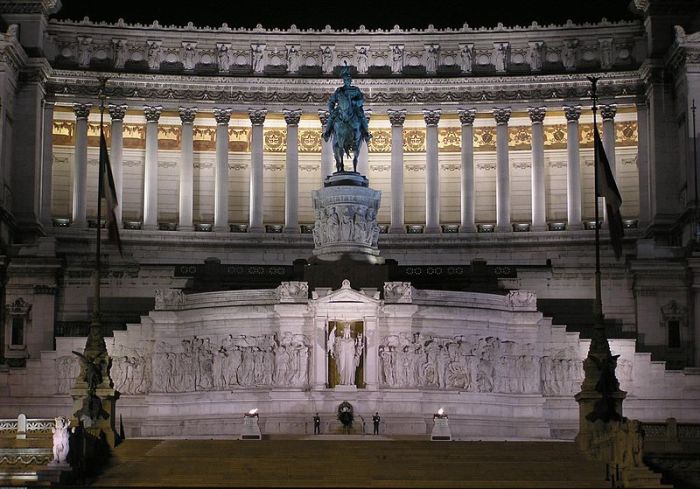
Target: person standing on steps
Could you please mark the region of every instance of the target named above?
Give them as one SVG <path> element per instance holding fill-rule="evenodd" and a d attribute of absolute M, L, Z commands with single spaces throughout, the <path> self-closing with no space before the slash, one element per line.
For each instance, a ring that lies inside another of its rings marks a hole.
<path fill-rule="evenodd" d="M 373 421 L 373 427 L 374 427 L 373 432 L 374 436 L 379 434 L 379 427 L 381 418 L 380 417 L 377 411 L 375 414 L 372 419 Z"/>
<path fill-rule="evenodd" d="M 320 417 L 318 413 L 318 412 L 314 415 L 313 420 L 314 430 L 314 434 L 320 434 Z"/>

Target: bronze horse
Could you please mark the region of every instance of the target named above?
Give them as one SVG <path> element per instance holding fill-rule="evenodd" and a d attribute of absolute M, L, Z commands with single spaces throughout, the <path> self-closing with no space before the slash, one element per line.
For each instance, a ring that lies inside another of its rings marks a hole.
<path fill-rule="evenodd" d="M 368 141 L 371 136 L 368 131 L 367 120 L 363 109 L 364 97 L 359 88 L 351 85 L 352 80 L 346 68 L 342 74 L 344 85 L 336 90 L 330 98 L 328 104 L 329 116 L 323 135 L 324 140 L 328 141 L 333 134 L 333 151 L 336 163 L 337 172 L 345 172 L 343 162 L 344 156 L 350 157 L 351 150 L 353 155 L 353 171 L 357 172 L 357 163 L 361 144 L 363 140 Z"/>

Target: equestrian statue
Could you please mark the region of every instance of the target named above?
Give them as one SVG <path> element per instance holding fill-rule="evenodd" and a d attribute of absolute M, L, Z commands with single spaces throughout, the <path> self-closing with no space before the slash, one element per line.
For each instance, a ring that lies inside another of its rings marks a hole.
<path fill-rule="evenodd" d="M 357 172 L 357 165 L 360 147 L 363 142 L 368 143 L 371 136 L 368 130 L 368 122 L 363 109 L 364 101 L 364 96 L 359 88 L 352 85 L 352 79 L 347 66 L 342 69 L 341 74 L 344 83 L 342 87 L 337 88 L 328 101 L 329 117 L 324 128 L 323 137 L 326 142 L 333 136 L 333 151 L 336 163 L 337 172 L 345 172 L 343 161 L 345 155 L 350 157 L 350 150 L 353 154 L 353 172 Z"/>

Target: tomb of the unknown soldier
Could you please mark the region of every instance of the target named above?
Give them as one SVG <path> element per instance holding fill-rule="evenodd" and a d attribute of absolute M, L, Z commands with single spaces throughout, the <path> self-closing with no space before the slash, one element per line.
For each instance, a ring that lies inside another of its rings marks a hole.
<path fill-rule="evenodd" d="M 318 11 L 324 27 L 237 25 L 223 11 L 217 23 L 143 21 L 120 12 L 119 19 L 79 17 L 59 0 L 0 0 L 0 486 L 111 487 L 621 487 L 700 488 L 700 197 L 696 104 L 700 104 L 700 4 L 691 0 L 633 0 L 619 19 L 578 19 L 475 26 L 467 24 L 369 27 L 342 23 L 342 9 Z"/>

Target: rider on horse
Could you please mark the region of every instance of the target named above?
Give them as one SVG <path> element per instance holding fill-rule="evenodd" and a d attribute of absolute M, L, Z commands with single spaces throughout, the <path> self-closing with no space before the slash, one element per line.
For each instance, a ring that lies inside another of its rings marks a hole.
<path fill-rule="evenodd" d="M 337 88 L 330 98 L 328 103 L 329 117 L 323 135 L 324 140 L 328 141 L 332 133 L 334 137 L 333 145 L 337 171 L 344 171 L 343 162 L 343 154 L 351 155 L 349 150 L 353 150 L 353 164 L 355 172 L 359 153 L 359 147 L 362 141 L 368 142 L 371 137 L 368 130 L 367 120 L 363 110 L 364 96 L 359 88 L 351 85 L 352 81 L 348 68 L 346 66 L 341 73 L 344 83 L 342 87 Z"/>

